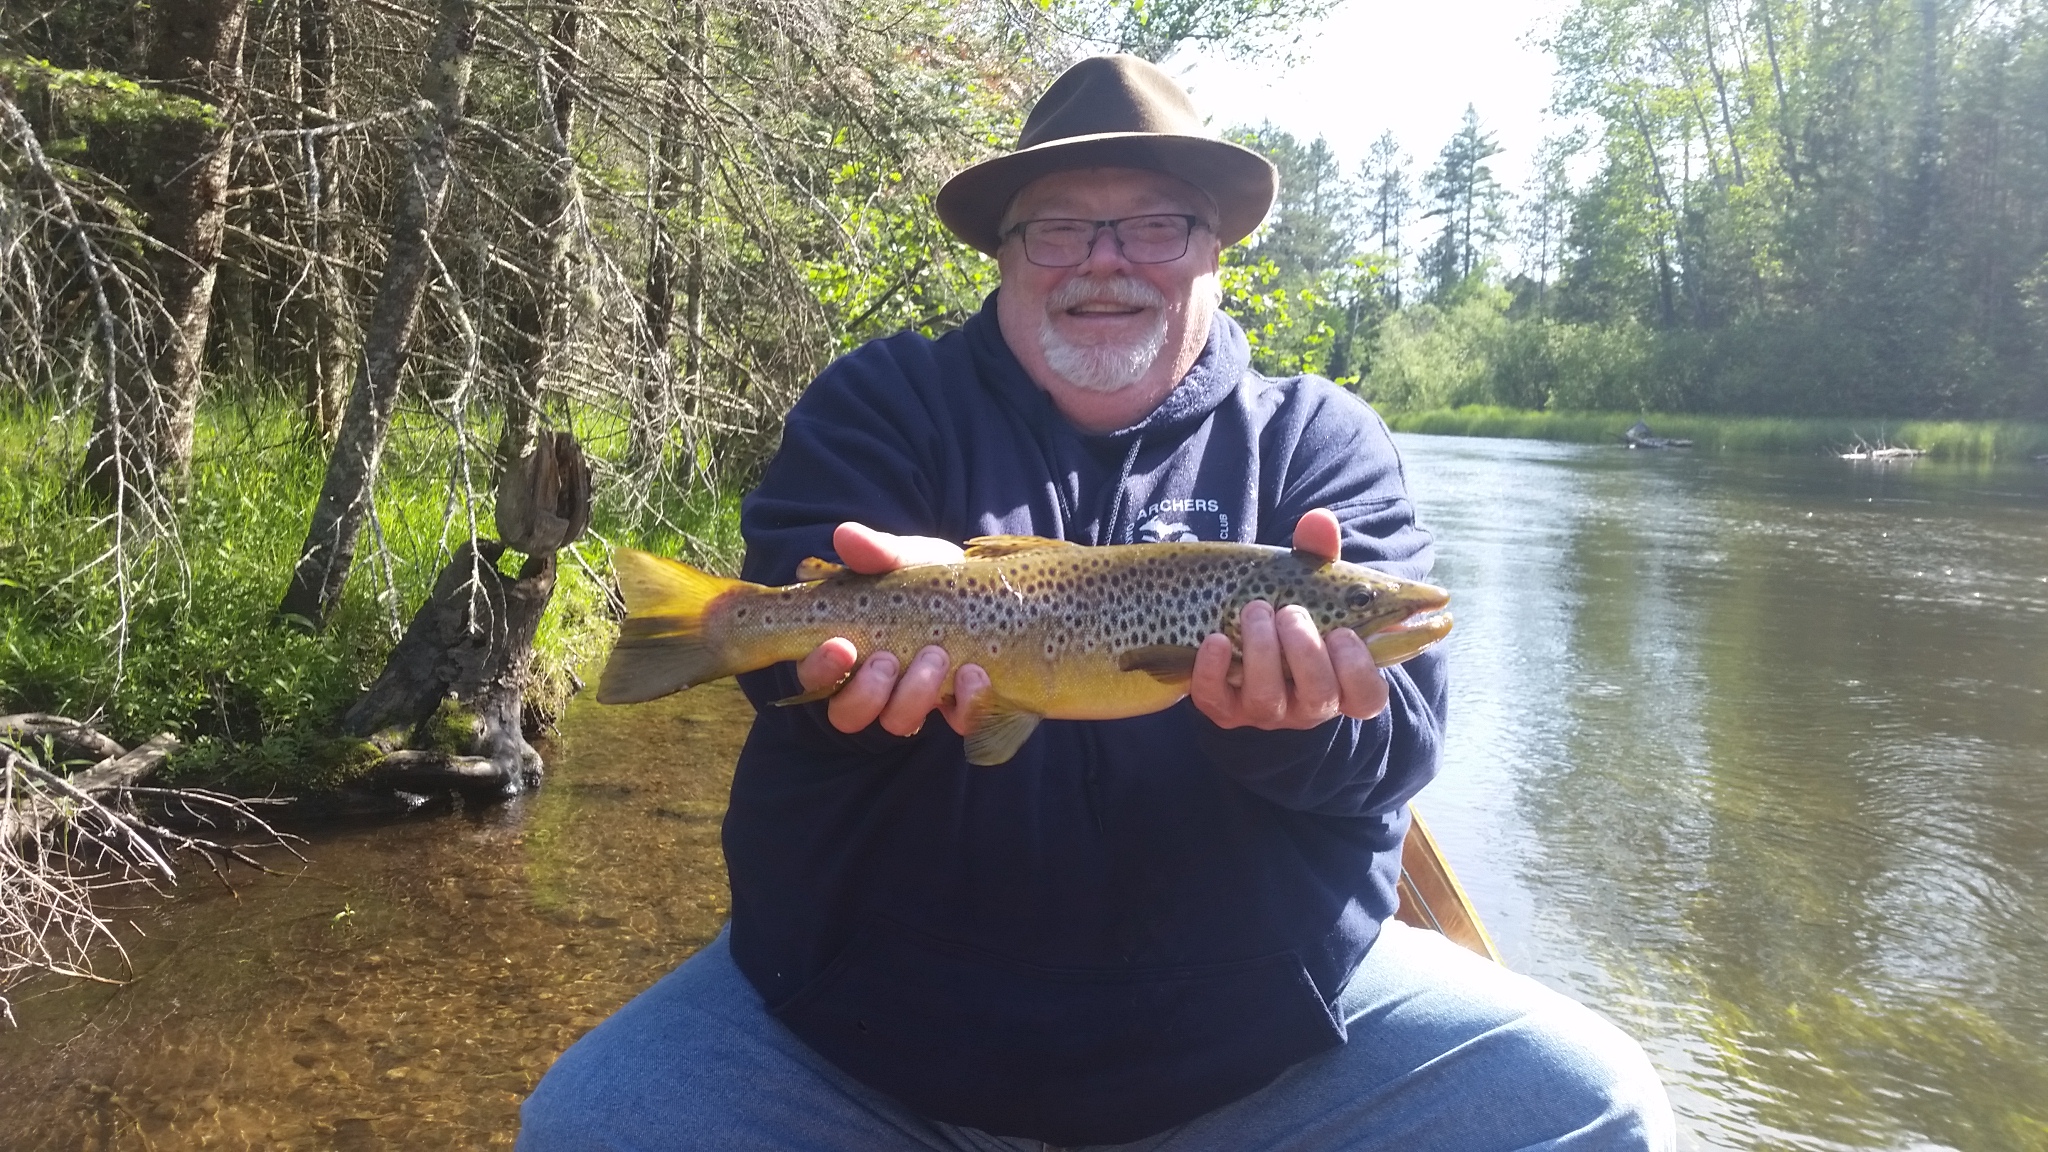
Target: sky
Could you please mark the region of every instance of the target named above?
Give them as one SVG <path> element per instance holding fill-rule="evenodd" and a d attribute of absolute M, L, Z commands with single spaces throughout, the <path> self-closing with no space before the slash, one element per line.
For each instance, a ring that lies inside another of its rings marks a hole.
<path fill-rule="evenodd" d="M 1551 98 L 1552 63 L 1537 42 L 1571 8 L 1570 0 L 1344 0 L 1330 16 L 1302 36 L 1293 66 L 1278 65 L 1271 58 L 1246 62 L 1185 54 L 1167 60 L 1165 67 L 1189 87 L 1198 109 L 1218 128 L 1268 121 L 1306 141 L 1325 136 L 1351 175 L 1381 132 L 1392 130 L 1413 162 L 1418 180 L 1459 126 L 1467 103 L 1475 105 L 1483 127 L 1505 150 L 1491 162 L 1497 180 L 1513 194 L 1522 191 L 1533 154 L 1545 135 L 1561 132 L 1564 126 L 1545 116 Z"/>

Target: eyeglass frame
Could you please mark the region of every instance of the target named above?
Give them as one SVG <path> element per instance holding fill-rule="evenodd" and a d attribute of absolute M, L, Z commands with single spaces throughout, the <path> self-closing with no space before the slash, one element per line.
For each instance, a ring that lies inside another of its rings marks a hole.
<path fill-rule="evenodd" d="M 1195 213 L 1149 212 L 1114 219 L 1092 220 L 1082 218 L 1052 217 L 1020 221 L 1003 232 L 1003 238 L 1016 237 L 1023 243 L 1027 261 L 1037 267 L 1052 268 L 1070 268 L 1082 266 L 1092 256 L 1095 244 L 1103 228 L 1109 228 L 1119 255 L 1134 265 L 1149 266 L 1171 263 L 1184 257 L 1190 249 L 1194 231 L 1198 228 L 1210 228 L 1208 221 Z M 1178 218 L 1185 221 L 1187 226 L 1182 249 L 1174 256 L 1157 260 L 1136 260 L 1126 251 L 1125 242 L 1117 227 L 1127 221 L 1160 217 Z M 1046 264 L 1032 258 L 1026 229 L 1032 224 L 1055 223 L 1078 223 L 1092 225 L 1087 247 L 1080 259 L 1070 264 Z"/>

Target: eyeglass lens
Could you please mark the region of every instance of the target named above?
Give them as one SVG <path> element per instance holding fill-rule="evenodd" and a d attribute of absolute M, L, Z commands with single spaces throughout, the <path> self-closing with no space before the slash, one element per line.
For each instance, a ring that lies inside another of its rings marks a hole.
<path fill-rule="evenodd" d="M 1184 215 L 1155 214 L 1104 221 L 1073 219 L 1046 219 L 1023 222 L 1018 227 L 1024 241 L 1026 257 L 1031 263 L 1046 267 L 1072 267 L 1086 262 L 1102 226 L 1109 226 L 1124 257 L 1134 264 L 1166 263 L 1181 258 L 1188 249 L 1192 220 Z"/>

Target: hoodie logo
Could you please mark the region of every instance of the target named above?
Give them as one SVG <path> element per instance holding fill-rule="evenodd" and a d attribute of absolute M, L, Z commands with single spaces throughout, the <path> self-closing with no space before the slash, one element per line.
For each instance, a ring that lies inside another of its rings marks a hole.
<path fill-rule="evenodd" d="M 1140 521 L 1135 533 L 1135 541 L 1141 543 L 1170 543 L 1231 540 L 1229 515 L 1222 511 L 1218 501 L 1198 498 L 1182 498 L 1157 501 L 1139 511 Z"/>

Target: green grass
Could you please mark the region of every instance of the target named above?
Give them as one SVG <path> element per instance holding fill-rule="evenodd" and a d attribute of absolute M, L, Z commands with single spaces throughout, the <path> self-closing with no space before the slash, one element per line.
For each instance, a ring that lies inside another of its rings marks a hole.
<path fill-rule="evenodd" d="M 259 790 L 330 786 L 361 766 L 361 756 L 328 738 L 339 715 L 370 680 L 451 553 L 471 534 L 494 535 L 489 491 L 463 497 L 457 439 L 446 423 L 420 412 L 400 416 L 381 470 L 375 510 L 384 546 L 366 529 L 342 603 L 318 636 L 275 625 L 272 616 L 297 554 L 325 468 L 325 451 L 303 438 L 298 417 L 283 403 L 221 404 L 203 410 L 192 483 L 175 511 L 176 532 L 144 543 L 127 540 L 116 563 L 114 525 L 80 498 L 74 479 L 85 429 L 36 409 L 0 410 L 0 712 L 39 710 L 102 719 L 107 732 L 128 744 L 168 730 L 189 744 L 170 766 L 173 776 Z M 601 480 L 592 534 L 560 556 L 560 579 L 538 635 L 528 704 L 546 716 L 558 710 L 573 688 L 573 676 L 607 648 L 614 629 L 592 573 L 604 573 L 606 543 L 627 543 L 729 569 L 738 556 L 737 499 L 664 487 L 647 493 Z M 466 444 L 474 487 L 488 489 L 490 433 L 477 428 Z M 600 424 L 587 429 L 597 455 L 621 438 Z"/>
<path fill-rule="evenodd" d="M 1979 463 L 2023 461 L 2048 452 L 2048 424 L 2007 421 L 1949 421 L 1751 417 L 1666 413 L 1536 411 L 1487 406 L 1385 413 L 1390 426 L 1399 431 L 1431 434 L 1539 439 L 1587 443 L 1615 443 L 1640 418 L 1660 436 L 1693 440 L 1698 448 L 1782 454 L 1813 454 L 1841 450 L 1860 441 L 1926 449 L 1933 458 Z"/>

